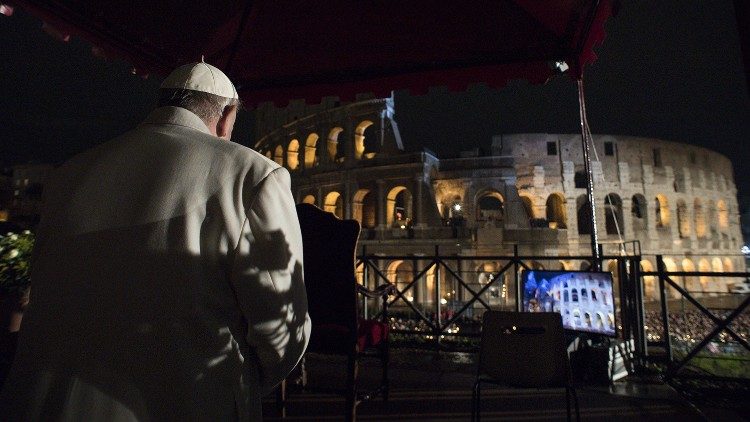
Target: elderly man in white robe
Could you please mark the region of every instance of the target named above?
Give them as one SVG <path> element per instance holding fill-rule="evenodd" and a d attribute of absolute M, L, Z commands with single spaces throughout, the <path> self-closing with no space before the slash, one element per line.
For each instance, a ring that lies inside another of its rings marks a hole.
<path fill-rule="evenodd" d="M 230 141 L 239 101 L 234 85 L 219 69 L 202 62 L 178 67 L 162 84 L 160 104 L 141 125 L 119 137 L 71 159 L 54 173 L 45 189 L 45 204 L 33 258 L 31 300 L 22 324 L 16 359 L 0 397 L 0 420 L 213 421 L 261 419 L 261 399 L 293 369 L 306 348 L 310 330 L 302 268 L 302 242 L 287 170 L 250 149 Z"/>

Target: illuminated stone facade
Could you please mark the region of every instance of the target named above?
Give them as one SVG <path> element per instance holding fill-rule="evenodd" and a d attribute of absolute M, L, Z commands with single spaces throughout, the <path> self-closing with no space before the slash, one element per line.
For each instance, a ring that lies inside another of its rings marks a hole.
<path fill-rule="evenodd" d="M 580 134 L 519 134 L 495 136 L 484 150 L 467 151 L 454 158 L 439 158 L 428 150 L 405 153 L 394 117 L 393 99 L 362 99 L 358 102 L 342 105 L 331 98 L 313 107 L 298 101 L 281 110 L 268 105 L 258 108 L 257 150 L 290 170 L 297 202 L 310 202 L 341 217 L 360 220 L 363 228 L 359 245 L 369 253 L 415 256 L 412 261 L 381 260 L 380 267 L 391 280 L 406 285 L 438 247 L 440 255 L 512 255 L 517 247 L 519 255 L 560 257 L 530 265 L 552 269 L 579 269 L 588 263 L 563 257 L 590 256 L 590 224 Z M 598 233 L 606 255 L 640 249 L 645 270 L 655 269 L 655 255 L 664 255 L 667 270 L 702 271 L 744 271 L 736 190 L 730 160 L 705 148 L 661 140 L 627 136 L 593 135 L 598 158 L 593 164 Z M 464 260 L 453 269 L 481 287 L 503 264 L 501 260 Z M 461 300 L 466 293 L 444 284 L 438 293 L 433 287 L 442 275 L 432 272 L 423 288 L 414 290 L 414 301 Z M 701 292 L 727 292 L 724 279 L 687 277 L 682 281 L 689 290 Z M 645 287 L 647 298 L 656 297 L 655 281 L 647 277 Z M 487 291 L 491 301 L 505 301 L 509 292 Z"/>

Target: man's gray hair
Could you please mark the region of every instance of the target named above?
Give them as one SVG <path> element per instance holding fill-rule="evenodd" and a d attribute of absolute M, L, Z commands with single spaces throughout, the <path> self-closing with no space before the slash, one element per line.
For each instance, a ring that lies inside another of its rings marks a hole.
<path fill-rule="evenodd" d="M 227 106 L 236 105 L 240 105 L 240 100 L 220 96 L 208 93 L 186 89 L 161 89 L 158 104 L 159 107 L 168 106 L 172 106 L 184 108 L 194 113 L 205 122 L 209 122 L 219 119 Z"/>

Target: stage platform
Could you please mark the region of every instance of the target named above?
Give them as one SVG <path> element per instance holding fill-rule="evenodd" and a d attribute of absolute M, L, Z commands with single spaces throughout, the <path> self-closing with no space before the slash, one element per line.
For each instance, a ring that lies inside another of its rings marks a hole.
<path fill-rule="evenodd" d="M 388 402 L 375 398 L 361 403 L 358 408 L 358 421 L 470 421 L 471 394 L 476 368 L 473 354 L 440 352 L 411 349 L 395 349 L 392 354 L 391 371 L 391 392 Z M 662 421 L 666 420 L 697 421 L 714 420 L 721 421 L 746 420 L 738 413 L 727 409 L 699 407 L 689 402 L 670 387 L 658 381 L 628 376 L 610 385 L 578 385 L 581 421 Z M 482 393 L 482 420 L 531 421 L 566 420 L 565 390 L 546 390 L 494 388 L 488 386 Z M 344 400 L 341 396 L 303 391 L 289 393 L 286 421 L 343 421 Z M 313 355 L 307 357 L 310 387 L 322 387 L 343 386 L 345 378 L 345 360 Z M 380 373 L 378 360 L 365 360 L 360 370 L 361 386 L 376 385 Z M 272 396 L 264 399 L 264 416 L 267 421 L 280 420 Z"/>

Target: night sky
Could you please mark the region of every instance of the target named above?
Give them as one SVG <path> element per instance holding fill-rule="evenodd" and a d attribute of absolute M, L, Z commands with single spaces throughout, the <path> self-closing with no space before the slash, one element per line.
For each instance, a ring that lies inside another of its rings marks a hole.
<path fill-rule="evenodd" d="M 591 132 L 653 137 L 705 146 L 732 158 L 740 194 L 750 198 L 750 184 L 743 166 L 750 158 L 750 106 L 732 2 L 720 0 L 624 0 L 618 16 L 609 21 L 604 45 L 598 48 L 599 59 L 585 74 L 588 115 Z M 40 162 L 60 162 L 74 154 L 122 133 L 142 120 L 155 103 L 158 78 L 143 79 L 129 73 L 128 63 L 98 59 L 90 53 L 90 45 L 76 38 L 64 44 L 41 30 L 41 22 L 18 9 L 12 17 L 0 17 L 0 164 L 6 165 L 32 160 Z M 455 94 L 438 88 L 424 96 L 411 96 L 405 92 L 396 93 L 396 116 L 406 148 L 414 150 L 424 146 L 444 156 L 475 147 L 489 147 L 493 134 L 522 132 L 578 132 L 577 96 L 574 83 L 564 75 L 538 87 L 517 81 L 498 91 L 480 85 Z M 234 141 L 252 146 L 252 114 L 244 111 L 235 130 Z"/>

